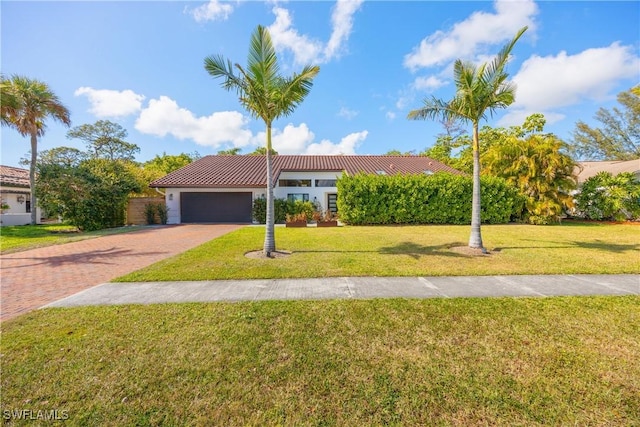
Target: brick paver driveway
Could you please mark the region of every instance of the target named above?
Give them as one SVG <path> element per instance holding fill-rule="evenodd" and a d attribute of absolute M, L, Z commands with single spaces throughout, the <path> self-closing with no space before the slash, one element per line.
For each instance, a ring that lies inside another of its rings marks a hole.
<path fill-rule="evenodd" d="M 243 225 L 227 224 L 196 224 L 145 228 L 134 232 L 94 238 L 76 242 L 52 246 L 0 256 L 1 281 L 0 288 L 0 319 L 6 320 L 83 290 L 108 281 L 189 249 L 241 227 Z"/>

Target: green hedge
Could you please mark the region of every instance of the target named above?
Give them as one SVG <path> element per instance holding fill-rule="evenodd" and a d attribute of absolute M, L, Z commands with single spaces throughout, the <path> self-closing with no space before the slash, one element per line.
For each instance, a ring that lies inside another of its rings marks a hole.
<path fill-rule="evenodd" d="M 307 217 L 307 221 L 310 221 L 315 210 L 313 203 L 309 202 L 295 201 L 290 201 L 286 199 L 274 199 L 274 209 L 275 223 L 285 223 L 287 215 L 295 215 L 303 212 Z M 266 198 L 256 198 L 253 203 L 253 218 L 257 223 L 266 224 Z"/>
<path fill-rule="evenodd" d="M 471 220 L 472 192 L 472 177 L 439 173 L 434 175 L 386 175 L 360 174 L 352 176 L 344 175 L 337 181 L 339 217 L 342 221 L 355 225 L 378 224 L 469 224 Z M 481 177 L 482 205 L 481 218 L 483 223 L 506 223 L 520 218 L 524 201 L 518 190 L 507 184 L 504 179 L 493 177 Z"/>

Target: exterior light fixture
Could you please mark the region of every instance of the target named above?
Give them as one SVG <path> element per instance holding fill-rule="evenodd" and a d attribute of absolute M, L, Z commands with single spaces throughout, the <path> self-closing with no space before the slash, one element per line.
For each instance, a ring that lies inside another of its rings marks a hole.
<path fill-rule="evenodd" d="M 172 201 L 173 199 L 173 193 L 170 193 L 168 197 L 169 201 Z"/>
<path fill-rule="evenodd" d="M 18 195 L 17 198 L 17 202 L 21 204 L 23 204 L 25 200 L 25 197 L 22 195 Z"/>

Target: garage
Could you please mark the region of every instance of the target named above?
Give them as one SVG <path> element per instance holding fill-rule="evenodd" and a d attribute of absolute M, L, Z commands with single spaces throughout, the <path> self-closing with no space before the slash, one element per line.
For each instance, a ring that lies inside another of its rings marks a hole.
<path fill-rule="evenodd" d="M 183 192 L 181 195 L 181 203 L 180 207 L 182 223 L 248 223 L 252 222 L 252 192 Z"/>

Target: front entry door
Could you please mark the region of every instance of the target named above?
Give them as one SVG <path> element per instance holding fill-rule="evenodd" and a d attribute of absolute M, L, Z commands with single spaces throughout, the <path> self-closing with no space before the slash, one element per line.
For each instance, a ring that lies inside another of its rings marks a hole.
<path fill-rule="evenodd" d="M 331 194 L 327 194 L 327 202 L 328 210 L 335 215 L 338 211 L 337 204 L 337 194 L 335 193 L 329 193 Z"/>

